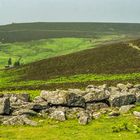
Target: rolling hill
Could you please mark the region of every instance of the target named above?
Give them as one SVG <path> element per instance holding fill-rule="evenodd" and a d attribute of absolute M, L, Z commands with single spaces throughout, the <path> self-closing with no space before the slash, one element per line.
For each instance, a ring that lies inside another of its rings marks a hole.
<path fill-rule="evenodd" d="M 54 57 L 68 54 L 83 50 L 96 47 L 101 44 L 104 43 L 117 40 L 124 39 L 125 36 L 109 35 L 105 35 L 107 36 L 102 36 L 98 38 L 66 38 L 48 39 L 44 39 L 31 41 L 25 42 L 4 43 L 0 43 L 0 68 L 4 68 L 5 65 L 6 67 L 9 58 L 11 58 L 13 63 L 17 61 L 20 58 L 22 58 L 20 62 L 23 64 L 26 64 L 44 59 L 50 58 Z"/>
<path fill-rule="evenodd" d="M 25 66 L 26 68 L 26 76 L 23 78 L 30 80 L 47 80 L 53 78 L 51 77 L 66 76 L 81 74 L 86 74 L 90 73 L 99 74 L 113 74 L 130 73 L 139 72 L 140 70 L 140 51 L 137 50 L 133 48 L 126 43 L 125 42 L 121 42 L 119 43 L 107 45 L 103 45 L 99 47 L 92 49 L 90 49 L 71 54 L 62 56 L 39 61 Z"/>
<path fill-rule="evenodd" d="M 21 42 L 35 40 L 51 38 L 60 38 L 69 37 L 88 38 L 98 38 L 99 36 L 110 35 L 120 35 L 135 36 L 139 35 L 140 29 L 140 24 L 124 23 L 43 23 L 39 22 L 41 23 L 15 23 L 7 25 L 1 26 L 0 27 L 0 42 L 6 43 L 9 42 Z"/>
<path fill-rule="evenodd" d="M 18 88 L 18 87 L 37 88 L 57 88 L 62 87 L 60 88 L 67 87 L 81 87 L 88 84 L 93 83 L 97 84 L 102 83 L 106 83 L 113 84 L 117 82 L 136 82 L 140 81 L 140 51 L 130 46 L 130 42 L 132 45 L 134 42 L 137 44 L 139 40 L 132 40 L 130 41 L 126 41 L 122 42 L 103 45 L 98 46 L 98 47 L 85 50 L 73 53 L 42 60 L 32 63 L 25 65 L 17 69 L 2 71 L 1 73 L 2 77 L 0 85 L 12 86 Z"/>

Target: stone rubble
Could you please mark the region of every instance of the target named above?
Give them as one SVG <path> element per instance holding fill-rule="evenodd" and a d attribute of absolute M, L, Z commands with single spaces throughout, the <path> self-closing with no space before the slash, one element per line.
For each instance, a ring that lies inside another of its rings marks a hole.
<path fill-rule="evenodd" d="M 125 85 L 120 83 L 115 87 L 108 87 L 106 84 L 99 86 L 90 85 L 85 88 L 85 90 L 75 89 L 62 90 L 50 91 L 44 91 L 46 90 L 41 91 L 40 96 L 35 97 L 33 101 L 30 100 L 30 96 L 26 93 L 20 94 L 12 94 L 8 93 L 4 94 L 0 94 L 0 124 L 5 125 L 26 125 L 37 126 L 37 122 L 31 120 L 32 117 L 40 117 L 53 119 L 59 121 L 64 121 L 68 119 L 73 119 L 77 118 L 79 123 L 82 125 L 88 124 L 91 120 L 100 118 L 101 114 L 106 114 L 110 117 L 115 117 L 127 113 L 131 109 L 135 107 L 135 104 L 140 103 L 140 84 L 134 85 L 129 83 Z M 133 115 L 140 118 L 140 112 L 133 111 Z"/>

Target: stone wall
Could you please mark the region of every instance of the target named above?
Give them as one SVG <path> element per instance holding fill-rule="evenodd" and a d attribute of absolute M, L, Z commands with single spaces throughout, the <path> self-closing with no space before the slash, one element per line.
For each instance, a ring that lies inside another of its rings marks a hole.
<path fill-rule="evenodd" d="M 109 87 L 105 85 L 98 86 L 90 85 L 85 88 L 85 90 L 75 89 L 62 90 L 50 91 L 44 91 L 46 90 L 41 91 L 40 96 L 35 97 L 34 101 L 30 101 L 29 94 L 0 94 L 0 124 L 5 125 L 29 125 L 36 126 L 38 123 L 31 120 L 29 116 L 36 116 L 53 119 L 60 121 L 64 121 L 70 118 L 73 119 L 78 119 L 79 123 L 84 125 L 90 122 L 91 120 L 99 118 L 102 114 L 106 114 L 110 117 L 118 116 L 123 113 L 127 113 L 130 109 L 135 107 L 135 103 L 140 103 L 140 85 L 134 85 L 128 83 L 127 85 L 121 84 L 117 84 L 116 87 Z M 136 116 L 140 115 L 140 113 L 135 111 L 134 114 Z"/>

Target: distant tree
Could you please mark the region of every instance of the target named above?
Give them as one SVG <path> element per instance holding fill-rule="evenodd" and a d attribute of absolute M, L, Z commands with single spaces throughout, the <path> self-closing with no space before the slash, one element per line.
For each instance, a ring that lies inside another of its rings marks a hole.
<path fill-rule="evenodd" d="M 12 59 L 10 57 L 8 60 L 8 66 L 11 66 L 12 64 Z"/>
<path fill-rule="evenodd" d="M 16 67 L 20 66 L 20 61 L 16 61 L 14 64 L 14 67 Z"/>
<path fill-rule="evenodd" d="M 22 57 L 21 57 L 14 63 L 14 67 L 19 67 L 21 65 L 20 61 Z"/>

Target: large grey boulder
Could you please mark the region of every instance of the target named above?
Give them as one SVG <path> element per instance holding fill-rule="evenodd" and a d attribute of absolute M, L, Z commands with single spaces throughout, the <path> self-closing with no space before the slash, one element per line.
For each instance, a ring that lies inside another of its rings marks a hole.
<path fill-rule="evenodd" d="M 97 90 L 93 90 L 88 93 L 84 96 L 85 100 L 86 103 L 90 103 L 95 102 L 106 100 L 108 99 L 110 95 L 109 91 L 105 90 L 106 91 L 98 89 Z"/>
<path fill-rule="evenodd" d="M 0 115 L 9 115 L 10 113 L 10 103 L 9 98 L 3 97 L 5 98 L 0 98 Z"/>
<path fill-rule="evenodd" d="M 67 95 L 67 105 L 70 107 L 85 107 L 85 100 L 82 96 L 72 93 L 71 93 Z"/>
<path fill-rule="evenodd" d="M 54 105 L 60 105 L 72 107 L 85 107 L 85 99 L 81 96 L 74 93 L 69 92 L 62 90 L 58 90 L 56 91 L 51 92 L 49 91 L 42 91 L 41 93 L 41 97 L 46 100 L 49 104 Z"/>
<path fill-rule="evenodd" d="M 113 107 L 120 107 L 125 105 L 129 105 L 135 103 L 136 102 L 136 98 L 135 94 L 126 92 L 121 92 L 123 93 L 119 92 L 117 93 L 113 94 L 115 95 L 112 94 L 109 99 L 110 105 Z"/>
<path fill-rule="evenodd" d="M 5 125 L 24 125 L 37 126 L 37 122 L 33 121 L 29 119 L 24 115 L 20 115 L 22 116 L 13 116 L 11 117 L 6 120 L 4 120 L 2 124 Z"/>

